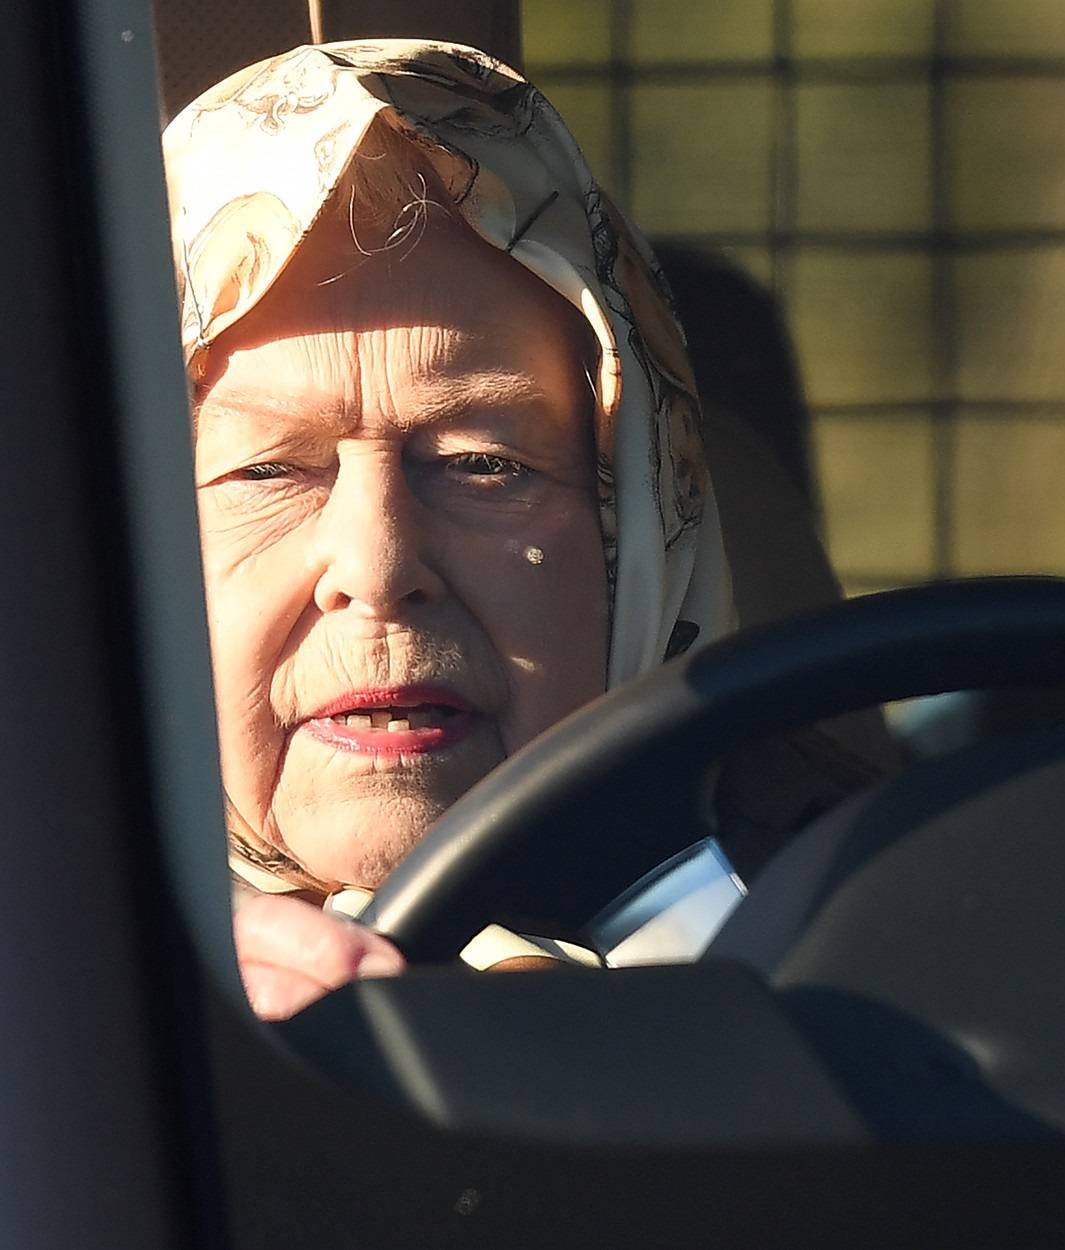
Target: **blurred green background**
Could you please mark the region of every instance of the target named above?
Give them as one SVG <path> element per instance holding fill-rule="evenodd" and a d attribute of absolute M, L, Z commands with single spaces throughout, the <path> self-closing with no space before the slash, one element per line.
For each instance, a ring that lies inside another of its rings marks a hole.
<path fill-rule="evenodd" d="M 1035 571 L 1065 574 L 1065 369 L 1065 0 L 524 0 L 523 31 L 527 72 L 565 115 L 604 185 L 651 237 L 730 257 L 774 294 L 795 343 L 808 406 L 820 510 L 830 553 L 849 593 L 946 576 Z"/>

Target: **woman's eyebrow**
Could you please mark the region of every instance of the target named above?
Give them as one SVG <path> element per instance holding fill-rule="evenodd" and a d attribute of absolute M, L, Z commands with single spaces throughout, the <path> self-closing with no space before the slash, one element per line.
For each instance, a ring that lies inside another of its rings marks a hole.
<path fill-rule="evenodd" d="M 225 392 L 222 396 L 206 395 L 194 402 L 192 408 L 193 433 L 197 433 L 205 416 L 212 421 L 243 421 L 250 417 L 269 420 L 290 419 L 295 413 L 296 404 L 291 397 L 282 397 L 266 392 L 235 388 Z"/>
<path fill-rule="evenodd" d="M 455 376 L 444 373 L 414 388 L 413 399 L 422 410 L 445 417 L 472 409 L 548 404 L 549 395 L 535 379 L 525 374 L 502 371 L 482 371 L 474 374 L 462 374 Z"/>
<path fill-rule="evenodd" d="M 525 374 L 491 370 L 453 376 L 445 373 L 412 386 L 406 405 L 431 419 L 446 420 L 474 410 L 547 405 L 550 397 L 536 380 Z M 289 428 L 295 422 L 309 426 L 325 417 L 339 424 L 348 423 L 358 416 L 351 402 L 334 398 L 319 400 L 312 396 L 278 395 L 262 391 L 233 388 L 220 397 L 205 397 L 193 406 L 192 419 L 195 433 L 205 416 L 212 420 L 242 421 L 251 418 L 273 422 L 283 420 Z"/>

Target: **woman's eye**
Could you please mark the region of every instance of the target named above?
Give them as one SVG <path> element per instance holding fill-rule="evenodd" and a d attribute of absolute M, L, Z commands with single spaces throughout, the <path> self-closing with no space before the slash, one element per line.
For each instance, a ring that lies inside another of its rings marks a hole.
<path fill-rule="evenodd" d="M 245 466 L 231 475 L 234 479 L 242 481 L 267 481 L 293 475 L 293 466 L 278 462 L 266 462 Z"/>
<path fill-rule="evenodd" d="M 448 466 L 451 471 L 465 477 L 486 478 L 514 482 L 528 476 L 531 471 L 528 467 L 514 460 L 488 453 L 467 453 L 461 455 L 453 456 L 448 459 Z"/>

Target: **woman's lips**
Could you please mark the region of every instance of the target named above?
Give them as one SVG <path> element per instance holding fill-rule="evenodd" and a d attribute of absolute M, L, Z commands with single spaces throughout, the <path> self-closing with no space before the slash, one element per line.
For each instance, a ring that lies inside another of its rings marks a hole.
<path fill-rule="evenodd" d="M 442 750 L 455 745 L 468 735 L 476 723 L 477 714 L 463 698 L 446 689 L 420 686 L 348 693 L 332 700 L 300 724 L 311 736 L 335 748 L 356 753 L 390 756 L 421 754 Z"/>

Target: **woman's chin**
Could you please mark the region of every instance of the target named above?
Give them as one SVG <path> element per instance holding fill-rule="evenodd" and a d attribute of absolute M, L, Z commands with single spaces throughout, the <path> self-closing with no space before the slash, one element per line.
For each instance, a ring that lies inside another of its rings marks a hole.
<path fill-rule="evenodd" d="M 334 777 L 335 787 L 322 785 L 311 791 L 289 792 L 283 773 L 271 804 L 276 830 L 288 853 L 319 880 L 375 888 L 458 798 L 499 762 L 501 754 L 494 750 L 480 758 L 467 758 L 452 768 L 427 767 L 384 771 L 358 777 Z"/>
<path fill-rule="evenodd" d="M 405 795 L 401 801 L 363 800 L 356 804 L 318 805 L 306 810 L 306 815 L 293 813 L 288 820 L 279 820 L 279 829 L 288 853 L 320 881 L 375 888 L 395 866 L 419 841 L 448 805 L 430 797 Z"/>

